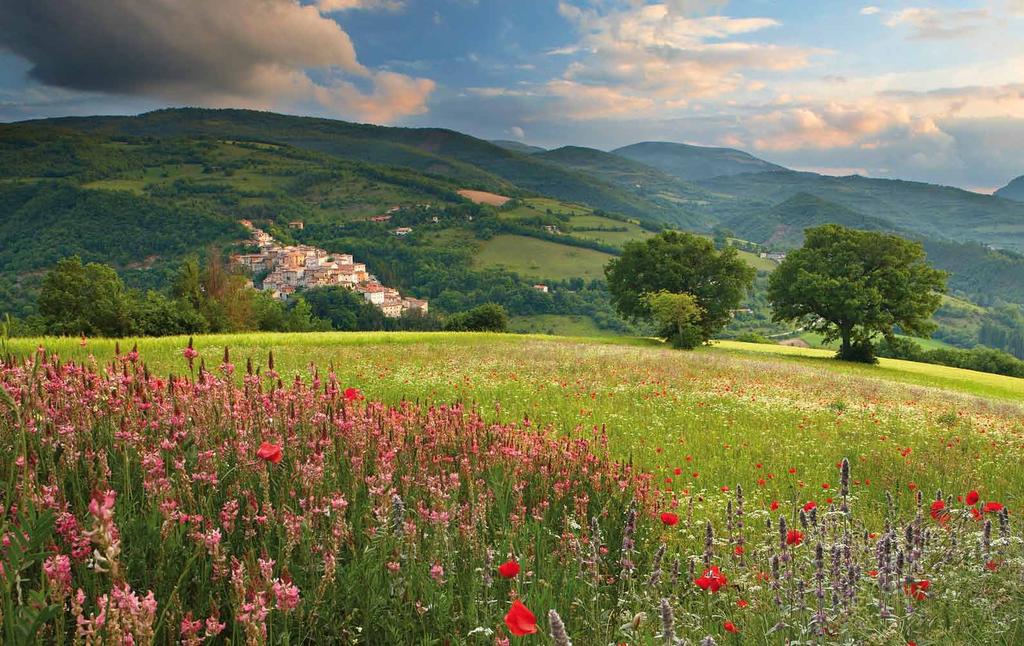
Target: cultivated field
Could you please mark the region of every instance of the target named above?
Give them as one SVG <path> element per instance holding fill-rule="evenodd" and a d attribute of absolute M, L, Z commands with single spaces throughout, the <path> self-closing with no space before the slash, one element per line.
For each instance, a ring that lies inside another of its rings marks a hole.
<path fill-rule="evenodd" d="M 158 643 L 204 635 L 209 623 L 237 642 L 498 643 L 534 626 L 545 635 L 563 622 L 576 644 L 663 644 L 665 631 L 696 643 L 709 634 L 721 643 L 1017 643 L 1023 639 L 1021 533 L 1016 521 L 1024 488 L 1024 390 L 1020 380 L 887 360 L 877 367 L 839 365 L 812 351 L 733 343 L 693 352 L 669 351 L 656 342 L 491 335 L 332 333 L 303 335 L 263 334 L 197 337 L 190 367 L 184 338 L 147 339 L 121 342 L 117 359 L 112 340 L 32 339 L 9 342 L 13 352 L 31 357 L 39 345 L 54 353 L 36 368 L 7 365 L 0 378 L 21 420 L 0 415 L 0 435 L 9 453 L 29 458 L 7 463 L 2 474 L 23 510 L 53 510 L 58 528 L 36 530 L 45 563 L 25 562 L 26 587 L 68 608 L 47 624 L 45 635 L 153 633 Z M 521 599 L 534 616 L 512 609 L 512 598 Z M 31 537 L 33 520 L 12 513 Z M 551 643 L 536 635 L 522 643 Z"/>

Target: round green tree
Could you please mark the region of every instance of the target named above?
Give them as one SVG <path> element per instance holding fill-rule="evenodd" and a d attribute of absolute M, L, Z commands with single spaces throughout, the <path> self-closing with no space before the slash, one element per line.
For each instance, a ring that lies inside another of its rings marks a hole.
<path fill-rule="evenodd" d="M 806 330 L 823 334 L 827 342 L 841 340 L 837 358 L 870 362 L 874 360 L 872 340 L 879 335 L 892 339 L 897 326 L 905 334 L 924 336 L 929 334 L 936 328 L 930 317 L 941 305 L 941 294 L 946 291 L 946 273 L 928 266 L 922 245 L 893 235 L 852 229 L 832 224 L 806 230 L 804 247 L 789 254 L 770 277 L 768 297 L 773 309 L 773 320 L 796 322 Z"/>
<path fill-rule="evenodd" d="M 613 305 L 622 316 L 635 322 L 655 321 L 650 295 L 661 292 L 690 295 L 697 310 L 689 324 L 693 326 L 699 342 L 708 340 L 728 323 L 732 314 L 752 285 L 756 272 L 741 259 L 732 246 L 717 251 L 710 240 L 687 233 L 667 231 L 646 240 L 629 242 L 624 247 L 621 257 L 611 260 L 605 270 Z"/>

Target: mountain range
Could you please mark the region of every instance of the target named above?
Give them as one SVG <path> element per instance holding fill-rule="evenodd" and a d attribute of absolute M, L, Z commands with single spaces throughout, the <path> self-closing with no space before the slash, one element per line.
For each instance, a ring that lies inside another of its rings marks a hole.
<path fill-rule="evenodd" d="M 173 263 L 191 248 L 240 238 L 235 222 L 241 214 L 286 223 L 290 217 L 310 223 L 308 236 L 327 236 L 398 203 L 464 204 L 457 191 L 472 188 L 522 200 L 554 199 L 551 206 L 521 214 L 533 223 L 576 204 L 610 220 L 575 226 L 607 232 L 601 252 L 612 251 L 629 237 L 608 237 L 626 218 L 650 230 L 668 226 L 704 234 L 723 229 L 764 249 L 786 250 L 800 245 L 805 227 L 829 222 L 894 233 L 923 241 L 933 262 L 951 271 L 951 288 L 976 302 L 1024 302 L 1024 200 L 1024 176 L 992 195 L 915 182 L 854 176 L 836 177 L 787 169 L 739 150 L 662 142 L 643 142 L 608 151 L 570 145 L 550 150 L 511 141 L 486 141 L 448 129 L 385 127 L 245 110 L 165 109 L 136 116 L 59 118 L 0 125 L 0 308 L 37 284 L 39 272 L 64 254 L 79 253 L 84 259 L 110 262 L 142 286 L 160 285 Z M 515 228 L 517 235 L 534 235 L 513 210 L 501 226 Z M 404 267 L 383 262 L 384 270 L 401 276 Z M 358 234 L 346 233 L 346 244 L 360 244 Z M 118 231 L 114 240 L 102 240 L 104 231 Z M 144 226 L 133 221 L 130 212 L 146 218 Z"/>

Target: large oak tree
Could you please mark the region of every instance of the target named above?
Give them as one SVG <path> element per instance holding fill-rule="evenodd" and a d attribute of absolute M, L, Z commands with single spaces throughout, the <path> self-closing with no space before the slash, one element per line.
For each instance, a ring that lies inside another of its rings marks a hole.
<path fill-rule="evenodd" d="M 873 361 L 872 341 L 878 334 L 891 339 L 897 326 L 905 334 L 925 336 L 936 328 L 930 318 L 941 303 L 941 294 L 946 291 L 946 273 L 928 266 L 922 245 L 893 235 L 852 229 L 832 224 L 805 230 L 805 246 L 786 257 L 770 278 L 768 296 L 773 308 L 773 320 L 798 322 L 807 330 L 822 333 L 827 341 L 842 340 L 837 357 L 852 360 Z"/>
<path fill-rule="evenodd" d="M 756 272 L 741 259 L 734 248 L 730 247 L 717 251 L 710 240 L 687 233 L 668 231 L 643 241 L 634 241 L 626 244 L 620 257 L 609 262 L 605 270 L 613 305 L 623 317 L 636 321 L 653 319 L 649 295 L 661 292 L 691 295 L 700 312 L 693 324 L 699 329 L 700 340 L 707 340 L 729 322 L 733 310 L 737 307 L 752 285 Z"/>

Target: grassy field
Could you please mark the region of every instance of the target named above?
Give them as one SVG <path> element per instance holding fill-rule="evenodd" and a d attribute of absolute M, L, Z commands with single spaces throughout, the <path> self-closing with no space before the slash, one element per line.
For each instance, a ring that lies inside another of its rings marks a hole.
<path fill-rule="evenodd" d="M 38 452 L 39 485 L 57 474 L 103 558 L 122 560 L 139 598 L 150 588 L 169 615 L 166 624 L 151 613 L 134 620 L 166 637 L 195 612 L 220 617 L 233 642 L 269 629 L 269 641 L 340 640 L 346 643 L 428 643 L 410 635 L 452 636 L 451 644 L 489 644 L 519 623 L 502 618 L 512 595 L 538 613 L 542 632 L 557 609 L 577 643 L 661 644 L 658 622 L 622 632 L 639 611 L 657 615 L 659 603 L 676 607 L 673 629 L 692 639 L 714 634 L 727 643 L 791 643 L 809 630 L 813 612 L 797 602 L 816 573 L 814 544 L 841 555 L 837 532 L 853 530 L 858 602 L 850 611 L 829 607 L 829 627 L 853 643 L 1013 643 L 1024 636 L 1018 617 L 1021 559 L 1008 531 L 978 554 L 980 528 L 956 498 L 976 489 L 982 502 L 998 500 L 1015 519 L 1024 495 L 1024 381 L 935 366 L 883 360 L 880 366 L 849 365 L 827 359 L 828 351 L 728 342 L 690 352 L 675 351 L 654 340 L 434 333 L 215 334 L 196 338 L 194 366 L 183 356 L 187 338 L 121 340 L 119 360 L 112 340 L 16 339 L 6 349 L 28 357 L 40 346 L 107 374 L 86 378 L 73 365 L 49 361 L 43 386 L 14 386 L 34 371 L 8 368 L 2 379 L 43 434 L 18 435 L 0 414 L 0 438 Z M 932 585 L 911 614 L 901 584 L 874 583 L 875 540 L 900 542 L 905 522 L 929 527 L 922 567 L 906 577 Z M 72 573 L 98 614 L 112 580 L 76 562 Z M 684 572 L 702 554 L 730 577 L 721 594 L 704 595 L 700 566 Z M 950 547 L 945 516 L 927 512 L 939 490 L 955 515 L 956 543 Z M 780 543 L 772 518 L 789 518 L 782 549 L 790 575 L 769 574 Z M 491 581 L 489 572 L 506 557 L 524 564 L 512 581 Z M 851 518 L 839 511 L 842 459 L 848 459 Z M 104 467 L 97 471 L 83 447 L 102 447 Z M 341 515 L 334 516 L 305 507 L 330 499 Z M 220 517 L 223 525 L 201 531 L 186 525 Z M 339 563 L 325 567 L 322 545 L 333 545 Z M 597 565 L 586 562 L 581 540 L 592 541 Z M 889 604 L 896 616 L 879 620 L 877 603 Z M 253 624 L 252 605 L 266 608 L 270 616 Z M 479 423 L 462 415 L 461 404 L 481 414 Z M 197 378 L 201 366 L 228 379 Z M 7 482 L 23 461 L 7 460 Z M 358 637 L 367 630 L 389 637 L 383 641 Z M 775 588 L 793 599 L 773 604 Z M 665 549 L 675 565 L 658 567 Z M 962 562 L 945 564 L 951 548 Z M 986 602 L 963 605 L 962 594 Z"/>
<path fill-rule="evenodd" d="M 483 243 L 475 261 L 480 267 L 493 266 L 501 267 L 528 277 L 540 279 L 564 279 L 578 277 L 586 279 L 602 278 L 604 265 L 614 256 L 594 250 L 572 247 L 530 237 L 514 235 L 497 235 Z"/>
<path fill-rule="evenodd" d="M 600 329 L 590 317 L 579 315 L 546 315 L 516 316 L 511 318 L 511 329 L 518 333 L 531 333 L 564 336 L 592 337 L 609 336 L 616 334 L 612 331 Z"/>
<path fill-rule="evenodd" d="M 566 433 L 594 424 L 607 425 L 616 454 L 657 470 L 678 465 L 685 454 L 699 455 L 705 476 L 691 484 L 703 487 L 746 481 L 757 475 L 752 464 L 761 461 L 778 471 L 795 465 L 809 482 L 831 479 L 835 462 L 844 455 L 861 457 L 882 482 L 915 481 L 926 488 L 950 490 L 983 484 L 1018 497 L 1024 493 L 1024 481 L 1016 466 L 1022 446 L 1019 402 L 1024 402 L 1024 380 L 927 364 L 884 359 L 878 367 L 832 361 L 830 351 L 723 341 L 693 352 L 670 351 L 654 340 L 609 338 L 605 340 L 503 335 L 424 333 L 317 333 L 216 335 L 197 338 L 197 348 L 210 367 L 219 364 L 226 345 L 240 370 L 250 358 L 257 367 L 266 365 L 268 352 L 274 352 L 277 370 L 288 378 L 308 374 L 310 365 L 332 366 L 342 382 L 359 385 L 368 396 L 388 401 L 462 401 L 480 406 L 505 421 L 528 416 Z M 186 338 L 138 339 L 139 351 L 157 375 L 187 371 L 180 354 Z M 77 340 L 24 339 L 10 341 L 13 349 L 23 352 L 42 344 L 68 358 L 110 360 L 114 342 L 97 339 L 82 348 Z M 912 463 L 905 463 L 896 447 L 913 446 L 917 452 Z M 774 494 L 799 496 L 791 481 Z M 957 437 L 955 448 L 944 447 L 938 439 Z M 987 429 L 988 436 L 972 433 L 971 429 Z M 136 342 L 122 341 L 122 352 Z M 990 439 L 1001 451 L 990 450 Z"/>

